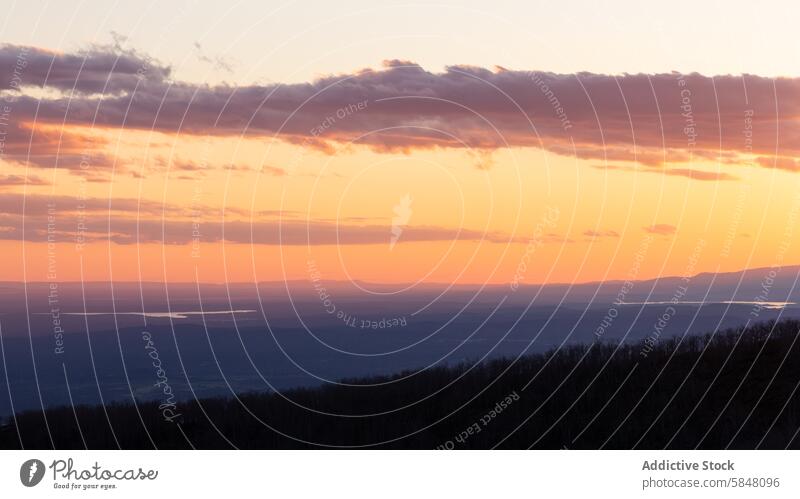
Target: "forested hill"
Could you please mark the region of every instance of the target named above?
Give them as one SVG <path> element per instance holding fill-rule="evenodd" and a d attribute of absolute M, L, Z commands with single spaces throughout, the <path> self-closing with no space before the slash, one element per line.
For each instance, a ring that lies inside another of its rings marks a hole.
<path fill-rule="evenodd" d="M 593 344 L 525 357 L 400 373 L 391 377 L 344 380 L 341 384 L 275 393 L 251 393 L 228 399 L 209 399 L 177 404 L 170 422 L 157 402 L 86 407 L 68 407 L 18 414 L 0 429 L 0 447 L 33 449 L 130 448 L 289 448 L 374 446 L 396 448 L 544 448 L 551 449 L 642 448 L 799 448 L 800 419 L 800 346 L 797 341 L 800 322 L 761 323 L 744 330 L 729 330 L 707 335 L 628 345 Z"/>

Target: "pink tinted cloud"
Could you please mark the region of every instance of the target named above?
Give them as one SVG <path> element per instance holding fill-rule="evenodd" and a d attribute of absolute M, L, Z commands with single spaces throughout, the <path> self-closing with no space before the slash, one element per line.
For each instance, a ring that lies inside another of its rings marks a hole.
<path fill-rule="evenodd" d="M 800 171 L 800 163 L 795 158 L 785 157 L 765 157 L 763 156 L 756 158 L 756 162 L 761 166 L 767 168 L 771 168 L 789 171 Z"/>
<path fill-rule="evenodd" d="M 726 75 L 714 76 L 675 73 L 610 75 L 589 73 L 563 74 L 451 65 L 442 72 L 430 72 L 409 61 L 388 61 L 382 69 L 328 76 L 309 83 L 260 85 L 212 86 L 170 80 L 170 69 L 141 54 L 96 47 L 83 52 L 56 54 L 30 47 L 32 61 L 25 73 L 28 85 L 49 87 L 69 94 L 41 99 L 21 93 L 14 106 L 15 119 L 24 122 L 35 115 L 44 122 L 160 130 L 171 133 L 272 136 L 331 153 L 341 144 L 363 144 L 379 151 L 408 151 L 419 148 L 469 148 L 487 150 L 512 146 L 535 147 L 588 159 L 635 161 L 650 166 L 698 158 L 740 163 L 739 154 L 776 155 L 792 158 L 800 152 L 800 79 Z M 11 65 L 20 47 L 0 46 L 0 64 Z M 700 180 L 713 180 L 709 175 L 683 169 L 672 174 Z"/>

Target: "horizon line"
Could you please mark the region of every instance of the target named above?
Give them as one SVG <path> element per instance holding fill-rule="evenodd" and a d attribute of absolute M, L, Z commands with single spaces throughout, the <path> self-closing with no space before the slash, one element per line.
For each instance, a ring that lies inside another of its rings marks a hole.
<path fill-rule="evenodd" d="M 275 284 L 299 282 L 308 282 L 304 279 L 289 279 L 287 280 L 233 281 L 228 282 L 224 281 L 215 282 L 211 281 L 165 281 L 145 280 L 141 281 L 127 280 L 108 281 L 94 280 L 81 281 L 77 280 L 68 280 L 62 281 L 55 280 L 11 281 L 0 280 L 0 285 L 13 284 L 104 284 L 108 283 L 123 284 L 198 285 L 236 285 Z M 570 282 L 532 283 L 518 284 L 519 287 L 554 286 L 560 285 L 569 286 L 623 282 L 630 279 L 620 278 L 602 280 L 593 280 L 569 283 Z M 787 265 L 744 268 L 738 270 L 721 272 L 698 272 L 688 277 L 697 277 L 703 275 L 716 275 L 733 274 L 778 268 L 784 269 L 789 268 L 800 268 L 800 263 Z M 511 281 L 495 283 L 458 283 L 432 282 L 420 283 L 417 285 L 432 286 L 490 287 L 511 285 Z M 321 282 L 341 283 L 345 284 L 354 282 L 381 286 L 398 285 L 410 285 L 410 282 L 380 282 L 361 280 L 345 280 L 325 279 Z M 676 275 L 666 275 L 633 280 L 632 282 L 642 282 L 665 279 L 683 278 L 688 276 Z"/>

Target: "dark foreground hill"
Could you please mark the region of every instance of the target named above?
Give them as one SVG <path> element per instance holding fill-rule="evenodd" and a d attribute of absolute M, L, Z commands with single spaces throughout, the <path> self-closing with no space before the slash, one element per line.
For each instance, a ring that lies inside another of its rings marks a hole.
<path fill-rule="evenodd" d="M 276 393 L 251 393 L 231 399 L 208 399 L 178 404 L 173 421 L 167 421 L 157 402 L 54 409 L 19 414 L 0 429 L 0 448 L 213 448 L 286 448 L 375 446 L 393 448 L 622 448 L 798 448 L 800 423 L 800 368 L 799 321 L 762 323 L 748 328 L 658 342 L 653 345 L 612 345 L 600 343 L 520 358 L 402 373 L 392 377 L 346 380 L 342 384 Z"/>

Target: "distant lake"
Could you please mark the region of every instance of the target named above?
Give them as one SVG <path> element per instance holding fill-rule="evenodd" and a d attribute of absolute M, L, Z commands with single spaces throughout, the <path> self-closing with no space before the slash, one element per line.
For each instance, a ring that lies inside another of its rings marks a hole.
<path fill-rule="evenodd" d="M 642 305 L 646 306 L 651 305 L 727 305 L 743 305 L 754 306 L 758 305 L 766 309 L 777 310 L 782 309 L 788 306 L 798 304 L 793 302 L 739 301 L 661 301 L 649 301 L 647 302 L 626 302 L 621 305 Z"/>
<path fill-rule="evenodd" d="M 80 316 L 95 316 L 118 315 L 131 315 L 152 318 L 161 318 L 184 319 L 189 318 L 189 316 L 224 315 L 228 315 L 246 313 L 255 313 L 257 310 L 219 310 L 217 311 L 183 311 L 161 312 L 62 312 L 61 315 Z M 38 313 L 35 315 L 51 315 L 48 313 Z"/>

